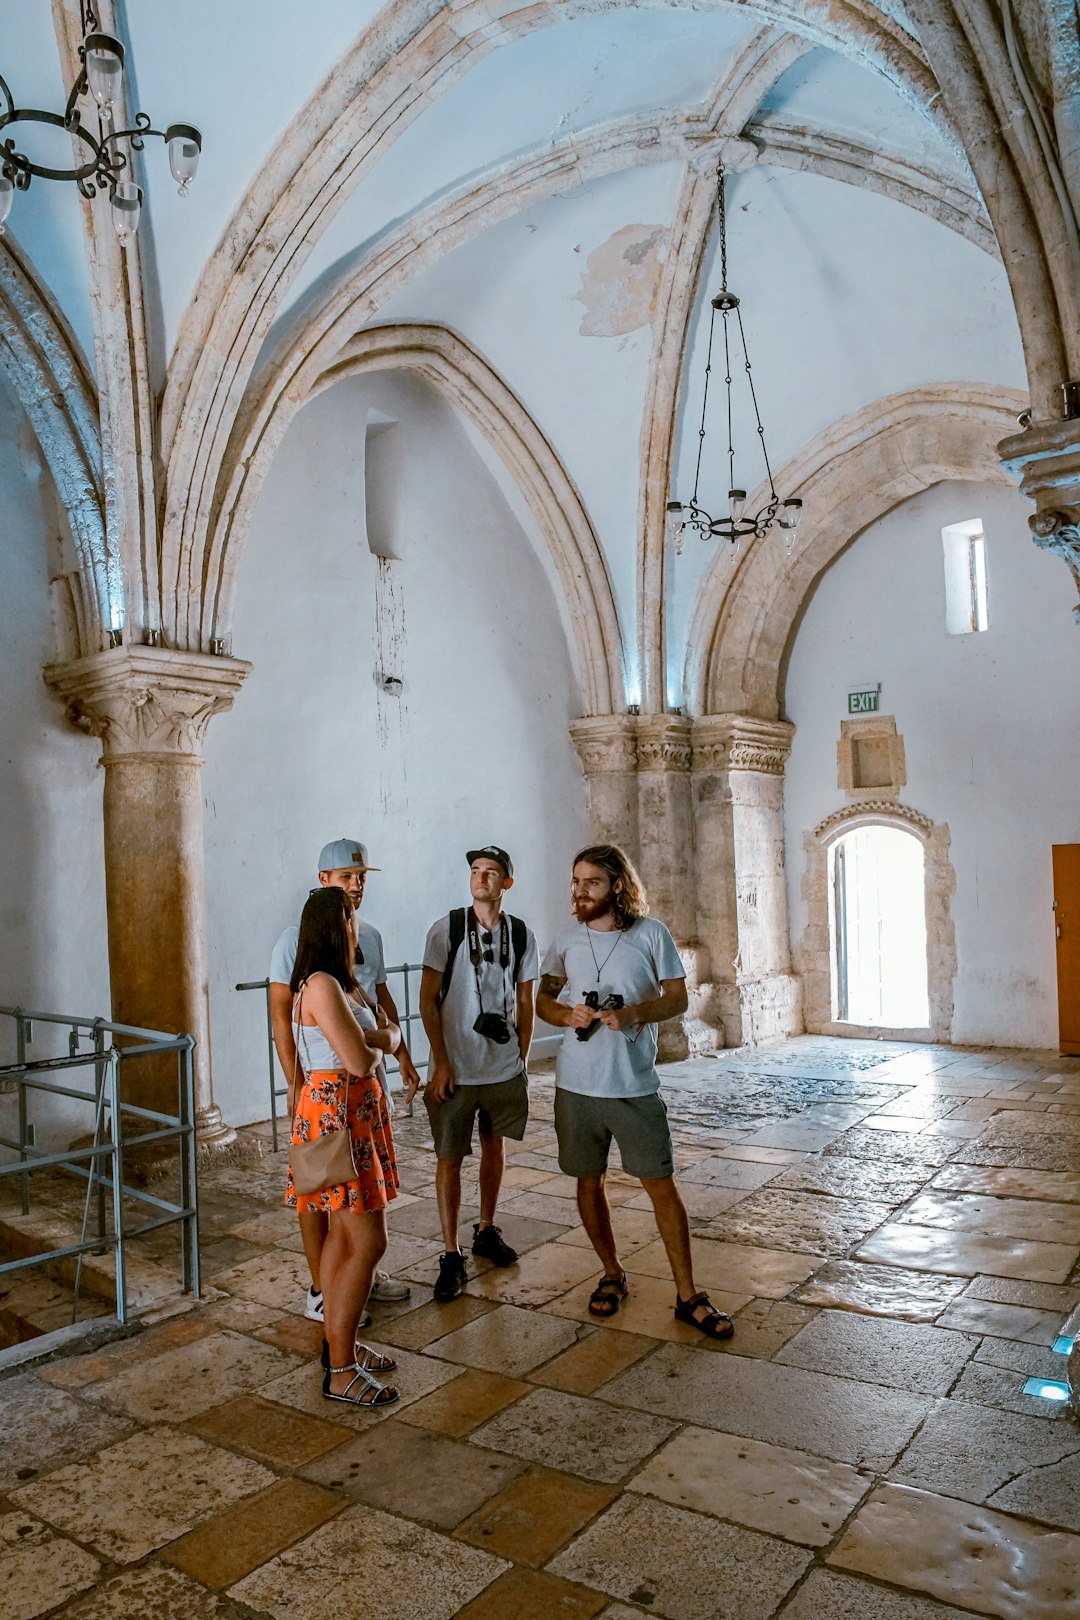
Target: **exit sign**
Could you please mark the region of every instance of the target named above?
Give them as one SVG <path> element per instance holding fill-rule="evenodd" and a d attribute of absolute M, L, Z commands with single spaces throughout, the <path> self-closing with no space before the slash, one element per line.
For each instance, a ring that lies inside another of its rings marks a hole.
<path fill-rule="evenodd" d="M 872 687 L 848 690 L 848 713 L 854 715 L 868 714 L 878 712 L 879 707 L 880 685 Z"/>

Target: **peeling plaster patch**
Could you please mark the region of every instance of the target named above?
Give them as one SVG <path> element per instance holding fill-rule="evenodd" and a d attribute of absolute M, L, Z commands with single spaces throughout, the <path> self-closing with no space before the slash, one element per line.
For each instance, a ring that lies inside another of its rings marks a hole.
<path fill-rule="evenodd" d="M 660 226 L 634 224 L 622 228 L 589 254 L 576 299 L 587 309 L 578 330 L 582 336 L 616 336 L 630 333 L 649 324 L 653 318 L 666 247 L 666 230 Z"/>

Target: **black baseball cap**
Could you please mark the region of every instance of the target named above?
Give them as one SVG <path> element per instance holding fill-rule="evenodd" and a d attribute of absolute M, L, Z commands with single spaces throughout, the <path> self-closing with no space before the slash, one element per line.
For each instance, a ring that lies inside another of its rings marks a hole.
<path fill-rule="evenodd" d="M 481 848 L 470 850 L 466 855 L 467 864 L 471 866 L 478 858 L 486 857 L 500 864 L 508 877 L 513 877 L 513 865 L 509 854 L 502 848 L 493 845 L 489 845 Z"/>

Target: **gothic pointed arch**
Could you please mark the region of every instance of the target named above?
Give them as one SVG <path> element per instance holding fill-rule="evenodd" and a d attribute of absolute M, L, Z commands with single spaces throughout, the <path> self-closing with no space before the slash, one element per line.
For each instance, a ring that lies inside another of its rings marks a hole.
<path fill-rule="evenodd" d="M 775 534 L 751 545 L 733 576 L 727 556 L 717 555 L 703 583 L 689 638 L 683 690 L 692 713 L 745 713 L 770 722 L 780 717 L 785 659 L 803 607 L 819 579 L 858 534 L 903 501 L 937 483 L 951 479 L 1007 482 L 995 446 L 1026 403 L 1016 392 L 987 384 L 940 384 L 883 398 L 828 427 L 775 475 L 779 487 L 800 489 L 806 513 L 791 557 Z"/>

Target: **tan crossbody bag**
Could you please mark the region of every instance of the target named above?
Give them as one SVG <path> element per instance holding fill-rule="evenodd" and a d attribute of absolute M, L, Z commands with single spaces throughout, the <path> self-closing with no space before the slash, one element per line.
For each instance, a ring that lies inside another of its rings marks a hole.
<path fill-rule="evenodd" d="M 352 1138 L 347 1123 L 347 1080 L 342 1086 L 338 1125 L 310 1141 L 290 1144 L 289 1160 L 295 1192 L 300 1196 L 311 1195 L 332 1186 L 339 1185 L 356 1178 L 357 1172 L 353 1156 Z M 296 1021 L 302 1029 L 301 1016 L 303 988 L 302 984 L 297 1000 Z M 299 1058 L 296 1046 L 293 1077 L 294 1099 Z"/>

